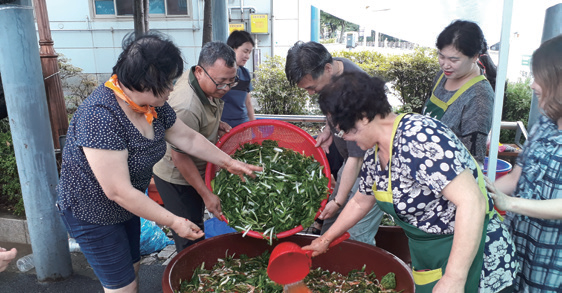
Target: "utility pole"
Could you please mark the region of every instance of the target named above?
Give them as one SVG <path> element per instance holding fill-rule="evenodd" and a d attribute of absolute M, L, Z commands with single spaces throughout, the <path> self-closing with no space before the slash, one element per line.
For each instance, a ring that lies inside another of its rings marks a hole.
<path fill-rule="evenodd" d="M 52 137 L 55 149 L 61 149 L 59 142 L 59 138 L 67 133 L 68 127 L 68 119 L 58 64 L 58 56 L 54 50 L 49 21 L 45 0 L 34 0 L 34 4 L 35 8 L 39 38 L 41 64 L 47 101 L 49 110 L 51 126 Z"/>
<path fill-rule="evenodd" d="M 133 2 L 133 6 L 134 26 L 135 36 L 140 36 L 144 34 L 149 31 L 148 24 L 148 17 L 149 11 L 148 0 L 138 0 Z"/>
<path fill-rule="evenodd" d="M 204 7 L 203 28 L 203 35 L 202 46 L 206 44 L 207 42 L 211 42 L 213 39 L 213 10 L 212 12 L 213 6 L 213 1 L 215 0 L 204 0 Z"/>
<path fill-rule="evenodd" d="M 72 273 L 72 267 L 66 231 L 55 207 L 56 192 L 55 188 L 58 182 L 58 173 L 55 160 L 53 140 L 51 136 L 48 106 L 41 66 L 33 12 L 30 0 L 10 1 L 0 0 L 0 65 L 2 78 L 19 176 L 27 219 L 27 222 L 38 280 L 41 282 L 58 280 L 69 277 Z"/>
<path fill-rule="evenodd" d="M 228 24 L 228 17 L 226 0 L 213 0 L 212 9 L 212 33 L 213 41 L 218 41 L 226 43 L 229 35 Z"/>

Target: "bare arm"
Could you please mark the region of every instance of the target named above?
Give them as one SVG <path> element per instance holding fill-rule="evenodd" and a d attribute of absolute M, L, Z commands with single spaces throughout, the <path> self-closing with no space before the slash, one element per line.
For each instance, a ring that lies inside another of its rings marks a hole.
<path fill-rule="evenodd" d="M 253 106 L 251 100 L 251 95 L 249 92 L 246 97 L 245 103 L 247 111 L 247 116 L 248 114 L 249 121 L 251 121 L 255 120 L 255 114 Z"/>
<path fill-rule="evenodd" d="M 551 199 L 545 200 L 525 199 L 516 197 L 515 192 L 516 185 L 520 177 L 522 170 L 520 166 L 515 166 L 510 173 L 500 178 L 492 184 L 488 179 L 487 182 L 487 187 L 494 201 L 495 206 L 499 209 L 531 217 L 545 219 L 562 219 L 562 199 Z"/>
<path fill-rule="evenodd" d="M 302 247 L 305 250 L 314 250 L 312 257 L 326 252 L 329 244 L 335 239 L 352 227 L 364 217 L 370 210 L 376 202 L 376 198 L 373 196 L 369 196 L 362 194 L 358 191 L 350 201 L 346 205 L 337 219 L 326 233 L 312 241 L 310 245 Z"/>
<path fill-rule="evenodd" d="M 96 149 L 84 147 L 83 149 L 88 162 L 96 178 L 107 197 L 135 215 L 169 227 L 182 237 L 192 240 L 202 237 L 204 234 L 198 226 L 184 218 L 178 217 L 156 203 L 143 193 L 132 186 L 129 175 L 129 171 L 127 163 L 128 151 L 124 150 L 120 151 Z"/>
<path fill-rule="evenodd" d="M 243 180 L 242 174 L 245 174 L 255 178 L 253 171 L 261 171 L 263 168 L 243 163 L 233 159 L 227 154 L 223 152 L 203 136 L 192 129 L 179 120 L 177 120 L 172 127 L 167 130 L 165 137 L 167 141 L 186 153 L 226 169 L 231 173 L 240 175 Z"/>
<path fill-rule="evenodd" d="M 493 183 L 495 190 L 492 188 L 490 191 L 496 194 L 495 189 L 509 195 L 512 195 L 515 191 L 518 182 L 521 175 L 522 169 L 519 165 L 515 165 L 512 170 L 512 171 L 498 179 Z M 490 190 L 489 180 L 487 180 L 488 186 Z"/>
<path fill-rule="evenodd" d="M 348 158 L 343 169 L 338 188 L 335 199 L 337 203 L 341 205 L 347 201 L 347 198 L 357 178 L 360 171 L 363 160 L 363 158 L 359 157 L 348 157 Z M 324 210 L 319 217 L 321 219 L 330 218 L 336 214 L 339 208 L 339 206 L 333 201 L 329 201 L 326 206 Z"/>
<path fill-rule="evenodd" d="M 531 199 L 526 199 L 508 196 L 502 193 L 495 193 L 497 194 L 490 193 L 497 207 L 501 210 L 510 211 L 519 214 L 535 218 L 546 219 L 562 219 L 562 199 L 537 200 Z"/>
<path fill-rule="evenodd" d="M 471 172 L 468 168 L 452 180 L 442 191 L 443 196 L 455 204 L 457 208 L 455 219 L 455 228 L 453 242 L 446 269 L 446 273 L 436 285 L 433 292 L 463 292 L 470 267 L 475 257 L 479 247 L 484 225 L 486 201 L 474 179 Z"/>
<path fill-rule="evenodd" d="M 176 151 L 172 150 L 172 159 L 175 165 L 186 180 L 197 192 L 203 200 L 208 210 L 216 217 L 220 219 L 222 214 L 222 211 L 219 197 L 211 192 L 207 187 L 204 182 L 195 164 L 190 156 L 186 154 L 180 153 Z"/>

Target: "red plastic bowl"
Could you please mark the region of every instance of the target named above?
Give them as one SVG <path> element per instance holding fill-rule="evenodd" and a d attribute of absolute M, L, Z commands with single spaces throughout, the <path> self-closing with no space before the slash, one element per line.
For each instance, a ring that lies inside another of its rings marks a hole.
<path fill-rule="evenodd" d="M 261 143 L 265 140 L 273 140 L 277 141 L 280 147 L 291 149 L 307 156 L 313 156 L 324 168 L 324 174 L 329 179 L 328 184 L 329 189 L 331 185 L 331 175 L 328 161 L 324 152 L 321 148 L 315 147 L 316 141 L 307 132 L 292 124 L 283 121 L 268 119 L 261 119 L 244 123 L 237 126 L 218 140 L 216 146 L 226 153 L 232 155 L 245 143 Z M 205 181 L 208 188 L 212 191 L 211 182 L 215 177 L 220 168 L 214 164 L 208 163 L 206 167 L 205 176 Z M 275 234 L 275 237 L 279 239 L 293 235 L 303 230 L 302 224 L 292 229 Z M 250 230 L 247 234 L 249 236 L 262 239 L 268 237 L 259 232 Z M 321 207 L 315 216 L 315 219 L 319 216 L 326 204 L 329 194 L 326 197 L 321 203 Z M 228 219 L 224 218 L 222 219 L 228 223 Z"/>

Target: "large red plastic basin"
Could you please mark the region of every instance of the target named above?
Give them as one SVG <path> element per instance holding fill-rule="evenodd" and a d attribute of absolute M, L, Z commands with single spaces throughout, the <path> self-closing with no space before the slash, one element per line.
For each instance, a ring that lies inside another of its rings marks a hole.
<path fill-rule="evenodd" d="M 223 258 L 227 254 L 245 254 L 251 257 L 258 256 L 267 250 L 272 251 L 276 244 L 285 241 L 290 241 L 302 246 L 309 244 L 317 236 L 297 234 L 280 240 L 274 241 L 273 246 L 269 246 L 266 240 L 247 237 L 242 237 L 240 232 L 236 232 L 213 237 L 194 244 L 176 255 L 166 267 L 162 280 L 163 293 L 171 293 L 179 289 L 181 281 L 191 278 L 195 268 L 205 262 L 205 268 L 210 269 L 216 263 L 218 258 Z M 402 260 L 390 253 L 380 248 L 353 240 L 347 240 L 334 247 L 326 253 L 312 259 L 312 268 L 322 267 L 321 268 L 345 274 L 354 269 L 361 269 L 365 264 L 367 272 L 374 272 L 379 279 L 389 272 L 395 272 L 397 283 L 397 291 L 404 290 L 403 292 L 414 292 L 414 284 L 410 269 Z"/>

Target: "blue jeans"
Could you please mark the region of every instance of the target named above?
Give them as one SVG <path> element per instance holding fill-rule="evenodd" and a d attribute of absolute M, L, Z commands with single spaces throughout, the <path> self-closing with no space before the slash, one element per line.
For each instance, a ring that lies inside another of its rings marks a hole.
<path fill-rule="evenodd" d="M 63 210 L 59 209 L 59 213 L 63 221 L 70 236 L 75 238 L 88 262 L 104 288 L 111 289 L 117 289 L 122 288 L 132 283 L 136 277 L 133 264 L 140 261 L 140 219 L 136 216 L 126 222 L 109 225 L 103 225 L 95 224 L 80 220 L 74 217 L 70 208 Z"/>

